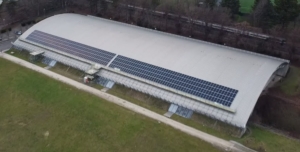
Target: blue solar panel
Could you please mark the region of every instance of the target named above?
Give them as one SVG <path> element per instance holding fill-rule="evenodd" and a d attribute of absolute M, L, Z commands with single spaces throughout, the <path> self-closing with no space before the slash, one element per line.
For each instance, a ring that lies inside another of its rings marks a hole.
<path fill-rule="evenodd" d="M 230 107 L 238 91 L 230 88 L 199 79 L 179 73 L 166 69 L 156 66 L 132 59 L 119 55 L 110 65 L 111 68 L 118 68 L 127 73 L 149 80 L 187 93 L 196 96 Z M 99 49 L 76 42 L 72 41 L 59 37 L 39 31 L 35 30 L 26 39 L 45 46 L 56 49 L 63 52 L 83 58 L 103 65 L 107 65 L 113 58 L 116 54 L 112 53 Z"/>
<path fill-rule="evenodd" d="M 238 90 L 233 89 L 203 80 L 186 75 L 166 69 L 129 58 L 120 55 L 108 66 L 112 68 L 117 68 L 124 72 L 158 83 L 186 93 L 206 99 L 213 102 L 216 102 L 225 106 L 230 107 L 232 103 L 238 92 Z"/>
<path fill-rule="evenodd" d="M 103 65 L 107 65 L 110 61 L 116 54 L 102 50 L 89 46 L 76 42 L 72 41 L 59 37 L 39 31 L 36 30 L 30 34 L 26 39 L 34 42 L 40 44 L 44 45 L 48 47 L 56 49 L 63 52 L 83 58 L 100 64 Z"/>

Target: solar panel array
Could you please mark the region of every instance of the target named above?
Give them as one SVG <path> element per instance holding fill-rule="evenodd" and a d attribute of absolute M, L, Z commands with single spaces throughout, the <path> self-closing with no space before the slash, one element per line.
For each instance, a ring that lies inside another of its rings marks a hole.
<path fill-rule="evenodd" d="M 108 67 L 117 68 L 124 72 L 134 75 L 138 77 L 152 81 L 189 94 L 206 99 L 210 101 L 218 103 L 225 106 L 230 107 L 232 103 L 238 92 L 237 90 L 223 86 L 203 80 L 186 75 L 166 69 L 156 66 L 132 59 L 119 55 L 113 61 Z M 98 63 L 102 65 L 106 65 L 113 59 L 116 54 L 99 49 L 76 42 L 72 41 L 36 30 L 26 37 L 26 39 L 45 46 L 56 49 L 60 51 L 92 61 Z"/>
<path fill-rule="evenodd" d="M 70 54 L 76 56 L 80 57 L 84 59 L 92 61 L 98 63 L 102 65 L 107 65 L 113 58 L 116 54 L 99 49 L 76 42 L 72 41 L 59 37 L 49 34 L 36 30 L 29 35 L 26 39 L 45 46 Z"/>
<path fill-rule="evenodd" d="M 117 68 L 126 73 L 155 82 L 186 93 L 199 97 L 206 99 L 210 101 L 218 103 L 228 107 L 230 107 L 232 103 L 238 92 L 237 90 L 206 81 L 176 72 L 156 66 L 139 61 L 132 59 L 120 55 L 108 66 L 112 68 Z"/>

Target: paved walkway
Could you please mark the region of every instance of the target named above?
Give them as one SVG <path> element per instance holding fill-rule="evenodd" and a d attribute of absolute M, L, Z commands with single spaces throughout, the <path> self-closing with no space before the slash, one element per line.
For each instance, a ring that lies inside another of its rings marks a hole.
<path fill-rule="evenodd" d="M 41 73 L 50 77 L 57 80 L 75 87 L 81 90 L 88 92 L 106 100 L 128 109 L 146 116 L 168 125 L 172 127 L 209 143 L 226 151 L 237 152 L 245 151 L 246 152 L 255 152 L 252 150 L 244 147 L 239 144 L 221 139 L 219 138 L 203 132 L 196 129 L 183 124 L 156 113 L 144 108 L 122 99 L 117 97 L 88 86 L 73 80 L 58 74 L 40 67 L 28 62 L 12 56 L 4 53 L 0 53 L 0 57 L 4 58 L 20 65 Z"/>
<path fill-rule="evenodd" d="M 9 39 L 11 40 L 0 41 L 0 53 L 2 50 L 6 50 L 10 48 L 11 48 L 12 44 L 10 44 L 16 40 L 17 39 Z"/>

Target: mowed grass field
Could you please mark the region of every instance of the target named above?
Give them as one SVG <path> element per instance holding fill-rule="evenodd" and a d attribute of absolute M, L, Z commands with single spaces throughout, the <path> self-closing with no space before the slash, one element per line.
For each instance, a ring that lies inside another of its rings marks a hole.
<path fill-rule="evenodd" d="M 254 0 L 240 0 L 240 12 L 245 13 L 250 13 L 252 11 L 252 7 L 254 3 Z"/>
<path fill-rule="evenodd" d="M 284 79 L 283 80 L 280 86 L 280 89 L 286 94 L 290 96 L 300 95 L 300 68 L 293 66 L 291 66 L 288 74 L 286 78 Z"/>
<path fill-rule="evenodd" d="M 299 140 L 290 139 L 286 137 L 279 135 L 262 128 L 252 125 L 248 125 L 249 131 L 242 138 L 238 138 L 230 135 L 232 130 L 226 126 L 222 126 L 220 123 L 216 124 L 216 121 L 199 114 L 194 113 L 191 119 L 186 119 L 176 115 L 174 115 L 170 118 L 197 129 L 226 140 L 233 140 L 241 143 L 246 146 L 251 148 L 259 152 L 300 152 L 299 146 L 300 142 Z M 150 98 L 146 95 L 141 93 L 133 93 L 137 91 L 131 90 L 119 85 L 115 85 L 114 88 L 109 90 L 108 93 L 109 93 L 124 99 L 156 112 L 160 114 L 164 114 L 167 110 L 166 104 L 168 105 L 168 103 L 161 103 L 160 100 L 154 99 L 155 98 Z"/>
<path fill-rule="evenodd" d="M 240 0 L 240 12 L 245 13 L 250 13 L 252 11 L 252 7 L 254 3 L 255 0 Z M 273 2 L 274 4 L 274 0 L 270 0 Z M 298 0 L 298 4 L 300 1 L 300 0 Z"/>
<path fill-rule="evenodd" d="M 13 151 L 28 152 L 77 152 L 87 152 L 92 151 L 101 152 L 114 151 L 131 152 L 135 151 L 148 152 L 153 152 L 196 151 L 215 152 L 219 150 L 207 143 L 153 120 L 118 106 L 82 91 L 15 64 L 0 58 L 0 151 L 7 152 Z"/>

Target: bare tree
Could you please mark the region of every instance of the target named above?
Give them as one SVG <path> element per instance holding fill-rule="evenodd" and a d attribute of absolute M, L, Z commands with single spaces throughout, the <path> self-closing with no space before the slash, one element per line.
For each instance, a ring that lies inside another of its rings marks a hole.
<path fill-rule="evenodd" d="M 123 4 L 121 4 L 125 10 L 126 22 L 129 22 L 133 20 L 133 14 L 135 13 L 136 9 L 134 8 L 136 5 L 138 1 L 139 0 L 121 0 L 121 3 Z"/>
<path fill-rule="evenodd" d="M 88 0 L 89 5 L 90 9 L 90 12 L 93 14 L 97 14 L 98 12 L 98 6 L 99 0 Z"/>
<path fill-rule="evenodd" d="M 183 16 L 187 15 L 185 14 L 186 10 L 185 12 L 186 7 L 185 9 L 186 2 L 181 0 L 177 0 L 175 4 L 175 6 L 176 14 L 174 11 L 175 22 L 175 26 L 176 32 L 177 34 L 181 34 L 182 32 L 182 25 L 183 27 L 182 23 L 183 25 L 182 20 L 183 20 L 182 17 Z"/>
<path fill-rule="evenodd" d="M 165 1 L 158 6 L 157 9 L 165 13 L 161 15 L 164 15 L 162 16 L 164 19 L 164 30 L 167 31 L 168 31 L 169 22 L 170 22 L 169 18 L 169 14 L 172 14 L 176 12 L 175 10 L 176 10 L 175 4 L 173 0 L 167 0 Z"/>
<path fill-rule="evenodd" d="M 264 32 L 265 30 L 265 32 L 271 28 L 275 24 L 275 20 L 277 17 L 277 16 L 272 3 L 270 0 L 259 0 L 255 6 L 253 6 L 253 11 L 250 16 L 251 21 L 254 26 L 261 27 Z"/>
<path fill-rule="evenodd" d="M 196 5 L 194 5 L 196 4 L 189 1 L 186 1 L 186 5 L 185 12 L 186 16 L 188 19 L 188 24 L 189 36 L 192 37 L 194 36 L 195 25 L 195 21 L 194 21 L 197 17 L 198 14 Z"/>
<path fill-rule="evenodd" d="M 6 6 L 8 12 L 10 16 L 10 17 L 14 17 L 16 15 L 16 11 L 17 3 L 15 1 L 11 1 L 7 3 Z"/>
<path fill-rule="evenodd" d="M 23 13 L 27 13 L 29 17 L 34 17 L 41 16 L 45 10 L 45 4 L 49 1 L 45 0 L 24 0 L 19 2 L 25 7 L 25 12 Z"/>
<path fill-rule="evenodd" d="M 300 47 L 299 43 L 300 39 L 300 28 L 298 27 L 292 29 L 287 33 L 289 33 L 286 38 L 287 38 L 288 43 L 289 41 L 289 46 L 290 46 L 287 50 L 287 51 L 289 54 L 289 58 L 290 60 L 294 60 L 295 53 L 297 53 L 299 51 Z"/>
<path fill-rule="evenodd" d="M 120 15 L 122 11 L 120 4 L 120 0 L 112 0 L 113 4 L 112 2 L 112 6 L 110 10 L 110 13 L 113 19 L 114 18 L 115 20 L 119 20 L 120 19 Z"/>
<path fill-rule="evenodd" d="M 152 20 L 152 14 L 154 10 L 151 9 L 151 1 L 149 0 L 140 0 L 140 3 L 139 4 L 142 10 L 141 9 L 138 13 L 137 11 L 135 18 L 136 18 L 137 25 L 140 26 L 145 27 L 149 27 L 150 23 L 154 22 Z"/>

